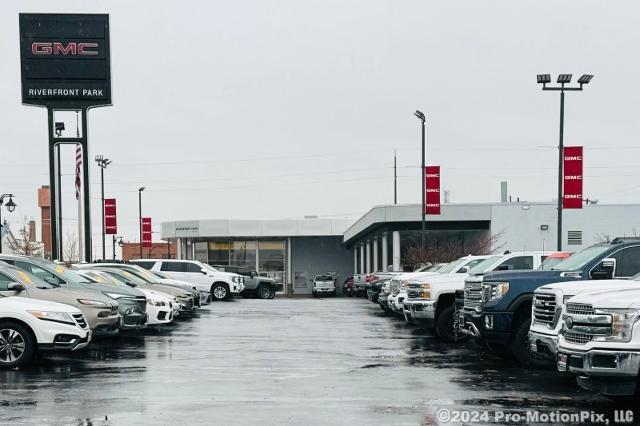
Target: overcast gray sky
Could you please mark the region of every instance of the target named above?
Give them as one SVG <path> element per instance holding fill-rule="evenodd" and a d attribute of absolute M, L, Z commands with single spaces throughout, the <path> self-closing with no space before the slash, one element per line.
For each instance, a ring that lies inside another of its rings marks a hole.
<path fill-rule="evenodd" d="M 355 217 L 376 205 L 393 202 L 393 149 L 398 150 L 400 204 L 419 202 L 419 121 L 411 114 L 417 107 L 427 113 L 427 164 L 441 164 L 443 189 L 451 190 L 451 202 L 499 201 L 499 181 L 509 180 L 511 194 L 532 201 L 551 201 L 556 191 L 557 145 L 559 94 L 539 90 L 536 73 L 596 74 L 586 91 L 566 95 L 566 145 L 585 145 L 585 195 L 607 203 L 636 202 L 640 193 L 638 162 L 640 122 L 637 118 L 640 84 L 637 54 L 640 36 L 637 19 L 640 8 L 635 1 L 347 1 L 77 1 L 3 1 L 0 17 L 0 106 L 2 149 L 0 160 L 0 192 L 15 192 L 20 208 L 12 215 L 2 214 L 14 224 L 24 214 L 39 219 L 35 188 L 48 183 L 46 110 L 20 105 L 18 12 L 110 13 L 111 24 L 113 106 L 89 112 L 90 157 L 100 153 L 114 160 L 106 174 L 106 195 L 118 198 L 120 232 L 127 240 L 137 240 L 137 187 L 144 185 L 144 214 L 152 217 L 157 231 L 162 220 L 208 218 L 292 218 L 307 215 Z M 75 230 L 76 211 L 73 196 L 73 147 L 65 150 L 65 225 Z M 100 219 L 98 167 L 91 164 L 95 248 L 98 244 Z"/>

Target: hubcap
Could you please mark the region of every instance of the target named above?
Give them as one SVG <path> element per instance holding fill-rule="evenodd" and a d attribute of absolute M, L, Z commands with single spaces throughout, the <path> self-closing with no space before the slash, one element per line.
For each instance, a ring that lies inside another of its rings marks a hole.
<path fill-rule="evenodd" d="M 19 360 L 22 356 L 25 350 L 25 339 L 20 333 L 12 329 L 2 329 L 0 332 L 0 362 L 9 363 Z"/>
<path fill-rule="evenodd" d="M 219 299 L 221 299 L 225 298 L 227 293 L 225 288 L 223 286 L 219 286 L 214 289 L 214 296 Z"/>
<path fill-rule="evenodd" d="M 264 298 L 268 298 L 270 295 L 270 290 L 266 287 L 262 289 L 262 297 Z"/>

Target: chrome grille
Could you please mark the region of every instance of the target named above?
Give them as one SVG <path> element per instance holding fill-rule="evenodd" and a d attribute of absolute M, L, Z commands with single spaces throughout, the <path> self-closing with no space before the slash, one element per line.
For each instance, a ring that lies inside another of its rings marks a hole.
<path fill-rule="evenodd" d="M 483 306 L 483 294 L 482 283 L 478 282 L 465 282 L 464 299 L 464 308 L 471 310 L 481 310 Z"/>
<path fill-rule="evenodd" d="M 593 306 L 586 304 L 572 303 L 568 303 L 566 308 L 567 314 L 582 315 L 595 315 L 595 311 Z"/>
<path fill-rule="evenodd" d="M 533 307 L 534 305 L 533 312 L 534 321 L 539 323 L 546 324 L 552 324 L 555 316 L 556 304 L 556 296 L 552 294 L 548 294 L 540 293 L 541 294 L 534 294 Z"/>
<path fill-rule="evenodd" d="M 566 331 L 564 335 L 566 341 L 571 343 L 583 345 L 592 341 L 594 336 L 587 334 L 574 332 L 570 331 Z"/>
<path fill-rule="evenodd" d="M 78 326 L 82 329 L 88 328 L 87 327 L 87 323 L 83 315 L 84 314 L 78 313 L 80 314 L 72 314 L 73 317 Z"/>

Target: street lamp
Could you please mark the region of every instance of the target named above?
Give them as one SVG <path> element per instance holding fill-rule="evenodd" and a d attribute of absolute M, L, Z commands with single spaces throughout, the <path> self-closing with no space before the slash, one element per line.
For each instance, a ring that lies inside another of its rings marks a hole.
<path fill-rule="evenodd" d="M 421 122 L 422 137 L 421 139 L 422 153 L 421 157 L 422 161 L 421 164 L 421 173 L 420 173 L 422 185 L 422 204 L 421 208 L 422 212 L 421 227 L 421 246 L 424 251 L 425 247 L 425 234 L 426 230 L 425 213 L 426 215 L 425 208 L 425 157 L 425 125 L 426 117 L 421 111 L 417 110 L 413 113 Z"/>
<path fill-rule="evenodd" d="M 559 74 L 557 81 L 558 86 L 548 87 L 551 82 L 551 78 L 550 74 L 539 74 L 537 77 L 537 83 L 542 85 L 542 90 L 556 91 L 560 91 L 560 120 L 559 141 L 558 188 L 557 246 L 557 250 L 562 251 L 562 218 L 563 208 L 562 204 L 563 198 L 563 174 L 564 122 L 564 105 L 565 91 L 582 91 L 584 85 L 589 83 L 594 75 L 586 74 L 582 75 L 578 80 L 579 87 L 567 87 L 566 85 L 570 83 L 572 78 L 572 74 Z"/>
<path fill-rule="evenodd" d="M 144 258 L 143 257 L 143 247 L 142 236 L 143 238 L 142 231 L 142 192 L 147 188 L 143 186 L 138 189 L 139 197 L 139 234 L 140 238 L 139 243 L 139 247 L 140 259 Z"/>
<path fill-rule="evenodd" d="M 106 257 L 105 252 L 105 222 L 104 199 L 104 171 L 107 167 L 112 161 L 106 158 L 101 155 L 95 155 L 95 161 L 101 169 L 101 192 L 102 208 L 101 206 L 102 212 L 102 253 L 103 255 L 102 257 L 103 261 Z"/>
<path fill-rule="evenodd" d="M 9 198 L 8 202 L 6 204 L 6 208 L 10 213 L 14 212 L 17 205 L 14 202 L 12 198 L 15 195 L 11 194 L 4 194 L 0 196 L 0 255 L 2 252 L 2 229 L 4 225 L 2 221 L 1 213 L 5 198 Z"/>

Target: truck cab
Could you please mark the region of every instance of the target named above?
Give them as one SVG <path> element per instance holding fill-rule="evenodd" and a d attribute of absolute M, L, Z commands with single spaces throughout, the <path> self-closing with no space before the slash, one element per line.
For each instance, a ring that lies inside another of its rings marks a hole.
<path fill-rule="evenodd" d="M 617 278 L 630 278 L 640 271 L 640 240 L 620 239 L 607 243 L 596 244 L 580 251 L 548 270 L 521 271 L 498 271 L 470 277 L 466 280 L 463 297 L 463 306 L 457 315 L 457 327 L 460 332 L 471 335 L 483 341 L 491 348 L 515 357 L 522 365 L 529 366 L 544 364 L 544 360 L 532 353 L 528 335 L 532 320 L 531 316 L 534 292 L 541 286 L 558 282 L 581 280 L 597 280 Z"/>

